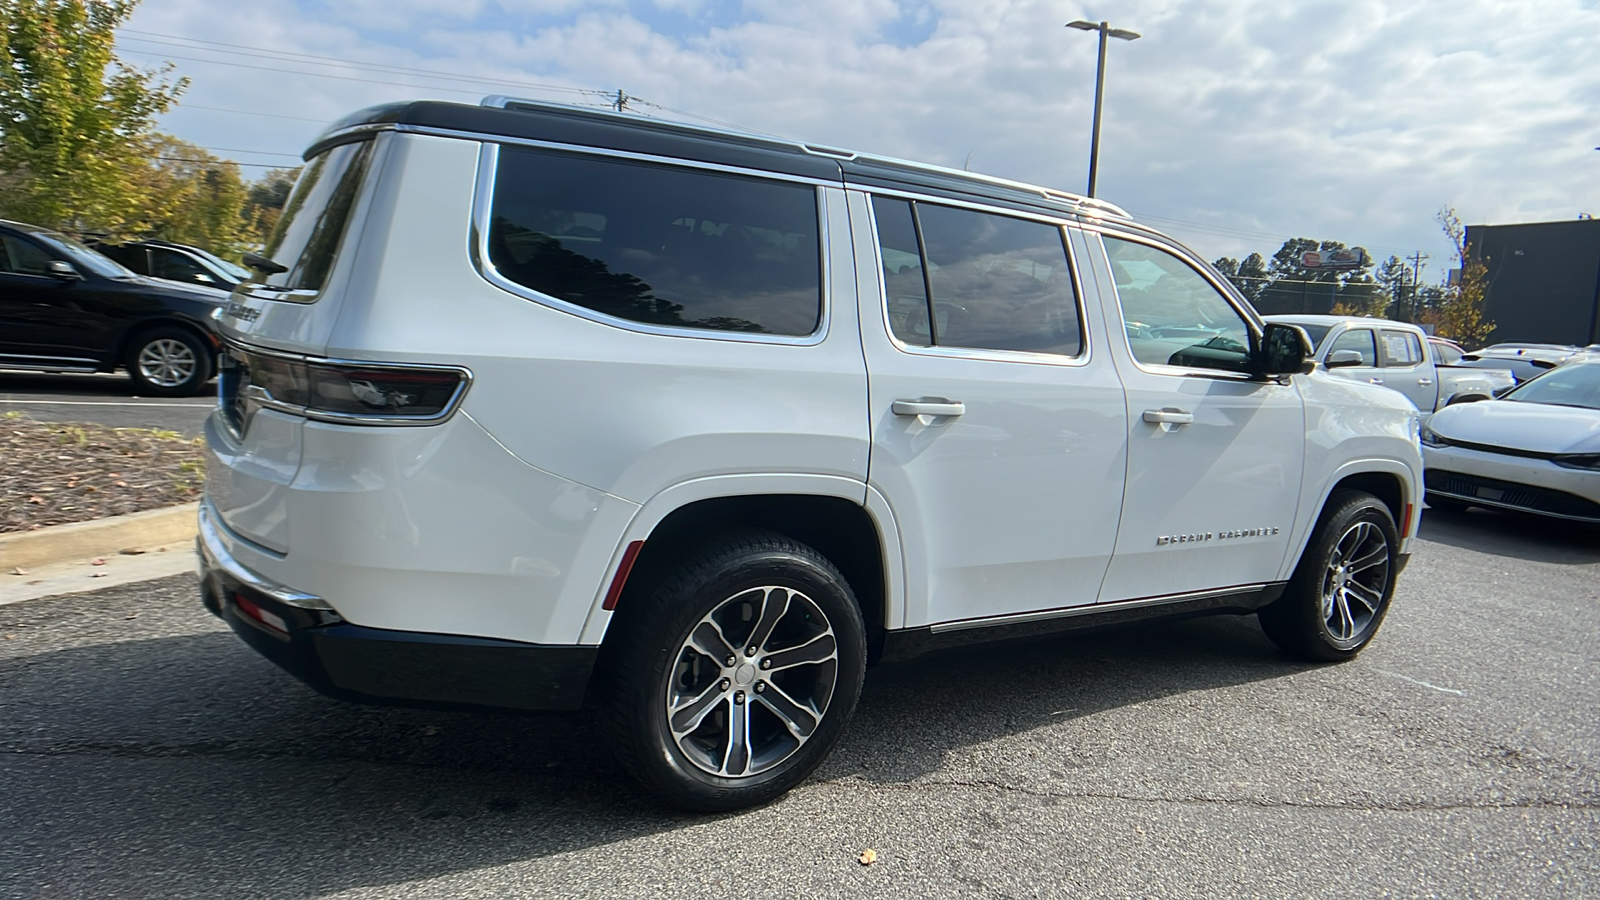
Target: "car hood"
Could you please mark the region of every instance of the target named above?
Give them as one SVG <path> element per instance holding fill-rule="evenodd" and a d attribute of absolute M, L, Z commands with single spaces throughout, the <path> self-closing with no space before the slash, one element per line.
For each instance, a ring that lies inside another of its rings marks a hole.
<path fill-rule="evenodd" d="M 181 296 L 188 299 L 220 306 L 226 303 L 229 296 L 229 291 L 197 285 L 191 285 L 178 282 L 144 276 L 137 276 L 129 279 L 122 279 L 125 284 L 168 296 Z"/>
<path fill-rule="evenodd" d="M 1505 400 L 1491 400 L 1451 406 L 1433 415 L 1427 426 L 1439 436 L 1452 441 L 1495 446 L 1538 453 L 1554 454 L 1600 452 L 1600 410 Z"/>

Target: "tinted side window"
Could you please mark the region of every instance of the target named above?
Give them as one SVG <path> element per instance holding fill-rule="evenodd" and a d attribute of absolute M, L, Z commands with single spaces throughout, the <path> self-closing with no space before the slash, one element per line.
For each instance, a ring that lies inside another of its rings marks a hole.
<path fill-rule="evenodd" d="M 267 277 L 266 284 L 291 290 L 321 291 L 331 269 L 372 152 L 372 140 L 332 147 L 308 163 L 302 172 L 266 245 L 264 255 L 289 268 L 286 272 Z"/>
<path fill-rule="evenodd" d="M 1071 281 L 1060 227 L 1011 217 L 922 203 L 874 198 L 890 324 L 896 337 L 909 344 L 1076 355 L 1081 352 L 1082 340 L 1075 292 Z"/>
<path fill-rule="evenodd" d="M 4 259 L 5 267 L 4 271 L 15 274 L 48 275 L 47 265 L 51 260 L 49 255 L 30 242 L 7 235 L 0 238 L 5 250 Z"/>
<path fill-rule="evenodd" d="M 1423 358 L 1419 339 L 1414 333 L 1385 330 L 1383 334 L 1383 348 L 1386 366 L 1408 367 L 1420 364 Z"/>
<path fill-rule="evenodd" d="M 1147 245 L 1106 236 L 1104 241 L 1120 303 L 1131 352 L 1139 363 L 1247 371 L 1250 359 L 1250 330 L 1242 316 L 1211 283 L 1182 259 L 1166 251 Z"/>
<path fill-rule="evenodd" d="M 127 267 L 138 274 L 149 274 L 149 266 L 146 255 L 146 249 L 141 246 L 113 245 L 99 245 L 94 248 L 106 256 Z"/>
<path fill-rule="evenodd" d="M 821 318 L 821 274 L 816 190 L 807 186 L 684 169 L 502 148 L 493 197 L 488 240 L 490 261 L 502 276 L 533 290 L 603 314 L 649 324 L 795 336 L 814 333 Z"/>
<path fill-rule="evenodd" d="M 202 284 L 214 283 L 214 279 L 197 263 L 182 254 L 170 250 L 156 249 L 151 251 L 151 274 L 159 278 L 177 281 Z"/>
<path fill-rule="evenodd" d="M 1342 350 L 1354 350 L 1361 354 L 1361 365 L 1365 367 L 1373 367 L 1378 365 L 1374 331 L 1366 328 L 1358 328 L 1346 331 L 1337 338 L 1329 349 L 1329 357 L 1334 352 Z"/>

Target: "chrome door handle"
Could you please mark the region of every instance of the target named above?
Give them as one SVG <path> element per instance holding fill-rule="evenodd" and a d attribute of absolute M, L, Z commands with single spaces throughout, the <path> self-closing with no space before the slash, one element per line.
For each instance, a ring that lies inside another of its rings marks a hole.
<path fill-rule="evenodd" d="M 1145 410 L 1142 417 L 1146 423 L 1155 424 L 1164 424 L 1185 425 L 1193 423 L 1194 417 L 1192 413 L 1176 408 L 1168 408 Z"/>
<path fill-rule="evenodd" d="M 894 401 L 891 408 L 896 416 L 916 416 L 955 417 L 963 415 L 965 411 L 965 403 L 941 398 L 922 398 L 914 400 L 903 399 Z"/>
<path fill-rule="evenodd" d="M 1434 384 L 1433 379 L 1419 379 L 1418 384 L 1422 386 L 1430 386 Z"/>
<path fill-rule="evenodd" d="M 1385 381 L 1381 378 L 1373 377 L 1369 379 L 1369 383 L 1377 385 L 1383 385 Z"/>

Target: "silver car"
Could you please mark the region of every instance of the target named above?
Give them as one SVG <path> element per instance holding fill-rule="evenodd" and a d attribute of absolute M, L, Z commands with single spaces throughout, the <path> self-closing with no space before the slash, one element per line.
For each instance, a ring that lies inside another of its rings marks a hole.
<path fill-rule="evenodd" d="M 1600 524 L 1600 361 L 1577 361 L 1560 367 L 1522 384 L 1499 399 L 1449 407 L 1434 414 L 1421 430 L 1425 467 L 1426 500 L 1431 507 L 1453 509 L 1482 506 Z"/>

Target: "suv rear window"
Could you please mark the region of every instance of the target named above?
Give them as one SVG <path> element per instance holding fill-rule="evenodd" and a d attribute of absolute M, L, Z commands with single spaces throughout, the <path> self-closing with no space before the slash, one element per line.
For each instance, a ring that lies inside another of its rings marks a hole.
<path fill-rule="evenodd" d="M 270 276 L 264 282 L 278 288 L 316 292 L 322 290 L 332 266 L 372 152 L 373 141 L 367 140 L 333 147 L 311 160 L 300 175 L 266 246 L 264 255 L 287 267 L 288 271 Z"/>
<path fill-rule="evenodd" d="M 488 258 L 500 276 L 537 292 L 609 316 L 656 325 L 796 336 L 816 332 L 821 314 L 820 233 L 815 189 L 807 186 L 719 173 L 502 148 L 495 182 L 488 237 Z"/>

